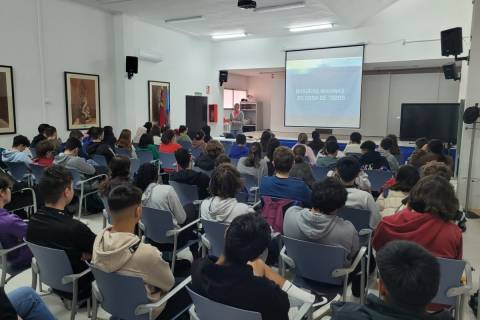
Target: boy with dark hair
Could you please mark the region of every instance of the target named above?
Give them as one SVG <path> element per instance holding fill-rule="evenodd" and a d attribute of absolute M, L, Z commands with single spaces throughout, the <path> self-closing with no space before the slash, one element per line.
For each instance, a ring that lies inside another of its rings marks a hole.
<path fill-rule="evenodd" d="M 428 143 L 428 139 L 424 137 L 420 138 L 418 138 L 415 142 L 415 150 L 410 156 L 408 160 L 410 164 L 418 167 L 417 163 L 419 160 L 421 158 L 427 154 Z"/>
<path fill-rule="evenodd" d="M 268 196 L 277 198 L 288 199 L 299 201 L 305 206 L 308 207 L 310 203 L 310 196 L 311 192 L 310 190 L 303 180 L 291 177 L 288 176 L 294 162 L 294 154 L 290 149 L 281 146 L 276 148 L 273 154 L 273 164 L 275 168 L 275 176 L 264 176 L 261 181 L 259 192 L 261 196 Z"/>
<path fill-rule="evenodd" d="M 36 158 L 33 159 L 33 164 L 45 167 L 49 167 L 53 165 L 55 148 L 54 143 L 50 140 L 42 140 L 37 144 L 36 149 Z"/>
<path fill-rule="evenodd" d="M 239 159 L 248 155 L 249 150 L 247 146 L 246 147 L 247 141 L 246 137 L 244 134 L 240 133 L 236 135 L 236 143 L 231 146 L 229 154 L 229 158 L 234 159 Z"/>
<path fill-rule="evenodd" d="M 321 139 L 320 131 L 317 129 L 313 131 L 312 132 L 311 137 L 312 135 L 312 141 L 309 142 L 308 145 L 313 151 L 315 156 L 317 156 L 320 151 L 324 148 L 324 143 Z"/>
<path fill-rule="evenodd" d="M 29 166 L 32 162 L 31 156 L 29 150 L 30 142 L 27 137 L 22 135 L 18 135 L 13 138 L 12 148 L 9 150 L 5 150 L 2 154 L 2 162 L 22 162 Z"/>
<path fill-rule="evenodd" d="M 395 174 L 397 173 L 399 168 L 399 164 L 397 159 L 392 153 L 394 146 L 394 141 L 388 137 L 383 139 L 382 140 L 380 144 L 379 152 L 386 160 L 391 171 Z"/>
<path fill-rule="evenodd" d="M 386 160 L 380 153 L 376 151 L 376 145 L 373 141 L 367 140 L 360 145 L 362 155 L 360 159 L 361 170 L 387 169 L 389 168 L 388 164 Z"/>
<path fill-rule="evenodd" d="M 72 137 L 67 140 L 65 144 L 65 148 L 64 152 L 56 156 L 54 160 L 54 164 L 63 166 L 69 169 L 76 170 L 85 175 L 91 175 L 95 174 L 96 170 L 94 166 L 87 161 L 83 158 L 78 156 L 82 149 L 81 141 L 77 139 Z"/>
<path fill-rule="evenodd" d="M 348 144 L 346 146 L 343 152 L 347 155 L 352 154 L 361 154 L 361 150 L 360 145 L 361 145 L 362 135 L 358 132 L 352 132 L 350 136 L 350 140 Z"/>
<path fill-rule="evenodd" d="M 70 172 L 62 166 L 55 165 L 45 169 L 39 184 L 39 189 L 45 202 L 45 207 L 41 208 L 30 219 L 28 226 L 26 240 L 35 244 L 65 251 L 70 261 L 74 273 L 80 273 L 88 268 L 84 261 L 89 259 L 90 261 L 95 235 L 86 225 L 64 213 L 65 208 L 71 201 L 74 195 L 73 182 L 73 178 Z M 90 296 L 91 292 L 91 282 L 93 278 L 91 275 L 83 276 L 79 281 L 79 299 L 82 300 Z M 60 295 L 71 299 L 71 293 L 60 292 Z"/>
<path fill-rule="evenodd" d="M 370 227 L 375 228 L 381 218 L 378 208 L 372 195 L 368 192 L 358 189 L 356 181 L 360 174 L 361 170 L 359 161 L 353 157 L 345 157 L 338 160 L 335 172 L 334 174 L 345 187 L 348 194 L 345 206 L 351 208 L 366 210 L 371 211 L 370 220 Z"/>
<path fill-rule="evenodd" d="M 108 144 L 103 143 L 103 129 L 98 127 L 90 128 L 90 135 L 92 142 L 87 146 L 86 151 L 89 156 L 92 156 L 92 154 L 103 155 L 108 164 L 115 155 L 114 151 L 110 147 Z"/>
<path fill-rule="evenodd" d="M 425 309 L 438 292 L 440 277 L 440 267 L 437 259 L 422 247 L 407 241 L 393 241 L 380 250 L 377 254 L 376 259 L 379 271 L 379 291 L 384 300 L 374 295 L 370 294 L 365 305 L 345 302 L 334 303 L 331 307 L 332 313 L 332 320 L 351 320 L 402 319 L 449 320 L 453 318 L 445 311 L 434 314 L 428 314 Z"/>
<path fill-rule="evenodd" d="M 180 125 L 178 131 L 179 135 L 176 140 L 177 142 L 178 143 L 183 142 L 190 143 L 191 145 L 192 141 L 191 139 L 188 135 L 188 128 L 184 125 Z"/>
<path fill-rule="evenodd" d="M 37 135 L 32 139 L 31 146 L 33 148 L 35 148 L 38 142 L 39 142 L 46 139 L 45 133 L 45 129 L 49 127 L 49 125 L 44 123 L 38 126 L 38 135 Z"/>
<path fill-rule="evenodd" d="M 164 297 L 174 286 L 175 280 L 168 263 L 163 260 L 160 251 L 152 245 L 142 242 L 135 233 L 135 228 L 140 220 L 142 213 L 142 191 L 131 184 L 123 184 L 112 189 L 108 197 L 108 203 L 112 220 L 112 226 L 105 229 L 96 237 L 93 247 L 92 263 L 98 268 L 106 272 L 116 272 L 127 275 L 139 277 L 143 279 L 149 300 L 155 302 Z M 164 305 L 154 311 L 155 317 L 159 319 L 170 319 L 187 306 L 189 301 L 187 292 L 179 292 Z M 180 296 L 184 300 L 179 300 Z"/>
<path fill-rule="evenodd" d="M 296 206 L 292 206 L 286 211 L 284 220 L 283 231 L 285 236 L 300 240 L 314 242 L 326 245 L 339 246 L 343 247 L 347 252 L 345 266 L 349 266 L 359 249 L 359 242 L 358 233 L 352 223 L 336 216 L 336 212 L 343 207 L 344 207 L 347 199 L 347 192 L 344 186 L 339 182 L 333 178 L 328 178 L 321 182 L 317 182 L 313 185 L 311 199 L 312 209 L 303 208 Z"/>
<path fill-rule="evenodd" d="M 210 299 L 237 308 L 257 312 L 261 314 L 263 320 L 288 320 L 288 314 L 290 305 L 288 297 L 290 295 L 313 303 L 314 297 L 299 289 L 279 275 L 263 262 L 260 257 L 271 241 L 271 230 L 267 222 L 257 214 L 247 214 L 235 218 L 226 231 L 224 254 L 216 262 L 209 257 L 197 260 L 192 267 L 192 289 L 199 294 Z"/>
<path fill-rule="evenodd" d="M 324 157 L 318 157 L 316 161 L 316 165 L 320 167 L 334 167 L 336 163 L 338 160 L 337 155 L 338 157 L 339 146 L 337 142 L 333 141 L 329 141 L 325 144 L 325 148 L 326 156 Z"/>
<path fill-rule="evenodd" d="M 191 169 L 192 166 L 191 155 L 186 149 L 180 148 L 175 153 L 175 158 L 177 163 L 176 172 L 172 172 L 170 175 L 170 180 L 181 183 L 197 186 L 199 199 L 202 200 L 209 196 L 208 188 L 210 180 L 209 176 L 202 172 L 198 172 Z"/>

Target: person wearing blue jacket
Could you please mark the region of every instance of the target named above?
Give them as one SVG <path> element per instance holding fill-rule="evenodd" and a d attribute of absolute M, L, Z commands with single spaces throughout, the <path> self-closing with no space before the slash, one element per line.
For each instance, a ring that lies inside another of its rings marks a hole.
<path fill-rule="evenodd" d="M 236 138 L 236 142 L 230 149 L 229 155 L 228 155 L 230 159 L 239 159 L 248 155 L 249 151 L 247 146 L 246 145 L 246 136 L 243 134 L 237 134 Z"/>

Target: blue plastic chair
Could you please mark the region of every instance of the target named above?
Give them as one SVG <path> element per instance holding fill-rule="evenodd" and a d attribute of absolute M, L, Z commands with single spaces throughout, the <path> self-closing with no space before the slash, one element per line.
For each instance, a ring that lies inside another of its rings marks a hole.
<path fill-rule="evenodd" d="M 281 261 L 295 270 L 295 277 L 293 281 L 296 285 L 310 290 L 316 294 L 332 298 L 341 292 L 343 296 L 343 301 L 346 301 L 348 284 L 348 276 L 355 270 L 360 262 L 362 271 L 361 276 L 361 301 L 364 302 L 365 288 L 365 261 L 364 256 L 368 248 L 362 247 L 349 268 L 344 266 L 347 253 L 344 248 L 334 246 L 324 245 L 312 242 L 304 241 L 282 236 L 285 247 L 281 250 Z M 282 266 L 281 270 L 286 269 Z"/>
<path fill-rule="evenodd" d="M 379 192 L 380 190 L 387 181 L 393 177 L 393 173 L 389 171 L 379 170 L 365 170 L 365 172 L 368 176 L 368 178 L 371 183 L 371 190 L 375 192 Z"/>
<path fill-rule="evenodd" d="M 220 141 L 224 148 L 224 154 L 229 155 L 231 147 L 232 147 L 233 143 L 234 142 L 228 141 Z"/>
<path fill-rule="evenodd" d="M 32 186 L 30 170 L 28 166 L 23 162 L 4 162 L 8 169 L 11 175 L 16 181 L 20 182 L 24 180 L 26 178 L 29 185 L 30 186 Z"/>
<path fill-rule="evenodd" d="M 195 204 L 195 205 L 199 203 L 198 188 L 196 185 L 191 185 L 174 181 L 173 180 L 169 180 L 170 187 L 171 185 L 179 198 L 180 202 L 184 207 L 187 205 L 191 204 Z"/>
<path fill-rule="evenodd" d="M 182 140 L 176 142 L 181 145 L 183 149 L 188 150 L 186 151 L 190 151 L 192 148 L 192 143 L 188 141 Z"/>
<path fill-rule="evenodd" d="M 257 176 L 249 175 L 250 174 L 241 173 L 241 176 L 244 186 L 249 193 L 249 200 L 256 202 L 258 199 L 259 182 Z"/>
<path fill-rule="evenodd" d="M 31 168 L 30 166 L 34 178 L 35 178 L 36 183 L 38 184 L 40 180 L 43 175 L 45 168 L 46 167 L 34 164 L 31 164 Z"/>
<path fill-rule="evenodd" d="M 220 222 L 201 219 L 201 223 L 203 227 L 205 232 L 202 236 L 202 242 L 203 246 L 202 249 L 208 249 L 208 254 L 215 257 L 219 257 L 223 254 L 225 243 L 225 233 L 228 227 L 228 225 Z M 207 256 L 205 250 L 203 252 L 203 256 Z"/>
<path fill-rule="evenodd" d="M 139 161 L 139 164 L 140 166 L 145 163 L 149 163 L 153 161 L 153 156 L 151 152 L 146 150 L 139 150 L 141 151 L 136 151 L 137 157 Z"/>
<path fill-rule="evenodd" d="M 115 151 L 116 155 L 120 156 L 124 156 L 130 158 L 131 156 L 131 151 L 129 149 L 125 148 L 116 148 Z"/>
<path fill-rule="evenodd" d="M 176 168 L 176 161 L 174 153 L 166 153 L 160 152 L 160 160 L 161 168 L 166 169 L 164 170 L 174 171 Z"/>
<path fill-rule="evenodd" d="M 322 181 L 326 178 L 329 171 L 329 167 L 319 167 L 315 165 L 315 166 L 312 167 L 312 173 L 316 181 Z"/>
<path fill-rule="evenodd" d="M 91 159 L 97 163 L 99 167 L 103 167 L 108 168 L 108 164 L 106 159 L 105 156 L 96 154 L 92 154 L 91 157 Z"/>
<path fill-rule="evenodd" d="M 133 179 L 137 173 L 139 168 L 140 168 L 140 160 L 137 158 L 133 158 L 131 159 L 130 160 L 130 178 Z"/>
<path fill-rule="evenodd" d="M 72 294 L 71 311 L 71 320 L 74 320 L 78 304 L 78 280 L 90 272 L 90 268 L 78 274 L 74 274 L 72 270 L 71 264 L 65 251 L 37 245 L 27 241 L 28 246 L 33 253 L 34 259 L 32 259 L 32 288 L 36 290 L 37 280 L 41 283 L 43 283 L 54 289 Z M 88 309 L 90 303 L 87 299 Z"/>
<path fill-rule="evenodd" d="M 130 320 L 154 320 L 153 311 L 163 305 L 179 291 L 185 287 L 191 280 L 190 277 L 186 279 L 161 299 L 155 303 L 151 303 L 147 296 L 143 279 L 140 277 L 128 276 L 117 273 L 108 273 L 101 270 L 90 264 L 90 268 L 94 276 L 95 280 L 92 286 L 93 300 L 93 308 L 92 320 L 96 320 L 98 311 L 98 303 L 100 303 L 103 309 L 112 315 L 115 319 Z M 176 316 L 172 320 L 177 318 L 182 314 L 188 310 L 188 307 Z"/>
<path fill-rule="evenodd" d="M 5 284 L 15 276 L 24 271 L 30 268 L 30 265 L 22 268 L 15 268 L 8 262 L 7 255 L 14 251 L 27 245 L 25 242 L 19 244 L 7 249 L 4 248 L 0 241 L 0 264 L 1 274 L 0 287 L 4 287 Z M 7 278 L 7 274 L 10 276 Z"/>

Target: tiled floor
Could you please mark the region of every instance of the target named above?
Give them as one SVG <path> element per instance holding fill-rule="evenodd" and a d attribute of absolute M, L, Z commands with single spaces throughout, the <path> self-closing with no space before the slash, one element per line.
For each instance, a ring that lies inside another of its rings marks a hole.
<path fill-rule="evenodd" d="M 467 227 L 467 231 L 464 235 L 464 256 L 476 270 L 473 272 L 474 282 L 474 287 L 478 289 L 478 279 L 479 275 L 478 268 L 480 268 L 480 248 L 478 244 L 480 239 L 480 219 L 469 220 Z M 43 298 L 52 312 L 59 320 L 70 319 L 70 315 L 69 311 L 65 309 L 59 298 L 53 295 L 48 295 Z M 21 286 L 29 286 L 31 283 L 31 271 L 27 271 L 12 279 L 6 286 L 6 291 L 8 291 Z M 87 216 L 85 219 L 92 230 L 96 233 L 100 231 L 102 226 L 102 219 L 100 215 L 96 215 L 94 216 Z M 464 320 L 474 320 L 475 318 L 470 308 L 466 303 Z M 76 320 L 84 320 L 88 319 L 85 308 L 77 314 Z M 99 310 L 99 319 L 108 319 L 109 315 L 102 310 Z"/>

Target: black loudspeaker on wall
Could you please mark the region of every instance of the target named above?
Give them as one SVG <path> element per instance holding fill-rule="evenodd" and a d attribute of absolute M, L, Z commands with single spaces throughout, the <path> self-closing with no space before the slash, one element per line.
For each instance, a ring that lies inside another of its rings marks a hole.
<path fill-rule="evenodd" d="M 227 82 L 228 80 L 228 71 L 224 70 L 221 70 L 219 73 L 219 78 L 220 86 L 222 86 L 224 82 Z"/>
<path fill-rule="evenodd" d="M 457 27 L 451 29 L 445 30 L 441 32 L 441 44 L 442 56 L 448 56 L 452 55 L 456 57 L 463 53 L 463 44 L 462 27 Z"/>
<path fill-rule="evenodd" d="M 126 56 L 126 70 L 128 77 L 128 79 L 130 79 L 134 76 L 133 75 L 138 73 L 138 57 L 132 56 Z"/>
<path fill-rule="evenodd" d="M 452 79 L 456 81 L 461 79 L 458 73 L 457 67 L 455 63 L 450 63 L 452 64 L 447 64 L 442 66 L 445 78 L 445 79 L 450 80 Z"/>

